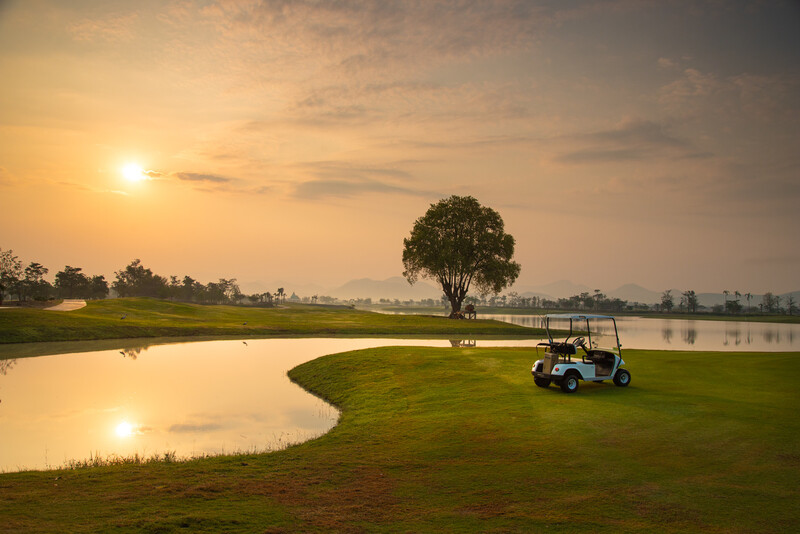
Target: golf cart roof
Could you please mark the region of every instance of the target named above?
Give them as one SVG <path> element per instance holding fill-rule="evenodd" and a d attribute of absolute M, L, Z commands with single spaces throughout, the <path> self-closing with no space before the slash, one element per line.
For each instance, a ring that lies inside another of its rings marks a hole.
<path fill-rule="evenodd" d="M 613 316 L 604 315 L 586 314 L 547 314 L 546 318 L 565 319 L 614 319 Z"/>

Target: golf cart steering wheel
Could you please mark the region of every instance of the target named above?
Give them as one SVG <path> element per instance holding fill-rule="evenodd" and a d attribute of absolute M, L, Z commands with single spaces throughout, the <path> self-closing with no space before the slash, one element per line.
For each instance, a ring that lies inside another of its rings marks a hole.
<path fill-rule="evenodd" d="M 573 340 L 572 344 L 576 347 L 583 347 L 585 350 L 585 338 L 581 337 L 578 337 Z"/>

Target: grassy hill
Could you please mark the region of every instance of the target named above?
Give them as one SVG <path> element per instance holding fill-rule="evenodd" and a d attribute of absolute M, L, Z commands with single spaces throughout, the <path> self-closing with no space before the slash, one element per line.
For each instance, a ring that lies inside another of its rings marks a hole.
<path fill-rule="evenodd" d="M 494 321 L 455 321 L 440 317 L 388 315 L 346 308 L 296 304 L 288 304 L 274 308 L 261 308 L 234 306 L 211 306 L 174 302 L 145 298 L 123 298 L 87 302 L 87 306 L 76 311 L 60 312 L 29 308 L 0 310 L 0 343 L 189 336 L 325 336 L 338 335 L 361 336 L 450 336 L 490 335 L 503 336 L 541 336 L 542 331 Z"/>
<path fill-rule="evenodd" d="M 794 381 L 775 378 L 800 374 L 800 353 L 773 354 L 627 351 L 625 358 L 633 378 L 630 388 L 584 383 L 575 395 L 535 387 L 529 373 L 532 355 L 525 349 L 455 349 L 390 347 L 326 356 L 293 369 L 290 378 L 343 409 L 339 425 L 323 437 L 276 453 L 218 457 L 179 463 L 127 464 L 59 471 L 0 474 L 0 532 L 174 532 L 616 532 L 796 532 L 800 526 L 800 467 L 800 422 L 794 413 L 798 393 Z"/>

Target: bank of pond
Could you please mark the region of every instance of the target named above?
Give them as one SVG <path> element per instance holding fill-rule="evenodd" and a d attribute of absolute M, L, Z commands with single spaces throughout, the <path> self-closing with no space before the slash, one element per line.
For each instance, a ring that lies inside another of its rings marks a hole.
<path fill-rule="evenodd" d="M 536 387 L 530 374 L 536 340 L 492 340 L 325 339 L 230 339 L 189 343 L 149 340 L 68 344 L 46 344 L 4 362 L 0 376 L 0 453 L 5 474 L 0 474 L 0 512 L 5 530 L 26 532 L 167 531 L 345 531 L 756 532 L 797 531 L 800 514 L 790 503 L 798 501 L 800 424 L 794 415 L 800 359 L 798 352 L 731 352 L 622 350 L 633 380 L 628 388 L 586 382 L 575 395 Z M 14 345 L 4 345 L 0 356 L 10 354 Z M 76 469 L 21 471 L 66 466 Z M 136 460 L 157 457 L 155 464 Z"/>
<path fill-rule="evenodd" d="M 339 410 L 289 381 L 288 370 L 326 354 L 389 346 L 470 348 L 523 347 L 531 364 L 536 358 L 539 339 L 503 339 L 286 338 L 209 340 L 188 342 L 181 338 L 48 343 L 0 345 L 0 471 L 53 468 L 167 455 L 181 459 L 239 452 L 270 452 L 323 435 L 338 422 Z M 667 349 L 686 345 L 686 324 L 667 325 L 624 318 L 619 321 L 623 347 Z M 788 331 L 776 334 L 776 340 L 767 341 L 748 331 L 745 343 L 729 342 L 744 336 L 716 328 L 724 323 L 703 323 L 690 346 L 732 351 L 768 345 L 773 341 L 785 351 L 793 347 L 796 325 L 770 325 Z M 529 379 L 529 369 L 519 368 L 520 378 Z M 501 317 L 497 320 L 521 320 L 521 316 Z M 667 328 L 680 332 L 679 336 L 667 335 Z M 522 316 L 523 326 L 540 327 L 540 323 L 528 324 Z M 765 324 L 750 325 L 768 332 Z"/>

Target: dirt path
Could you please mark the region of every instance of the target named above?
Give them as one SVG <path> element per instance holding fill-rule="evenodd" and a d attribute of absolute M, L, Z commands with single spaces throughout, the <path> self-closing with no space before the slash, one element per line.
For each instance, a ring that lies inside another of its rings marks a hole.
<path fill-rule="evenodd" d="M 65 299 L 62 303 L 45 309 L 49 311 L 71 311 L 79 309 L 86 306 L 85 300 L 77 299 Z"/>

